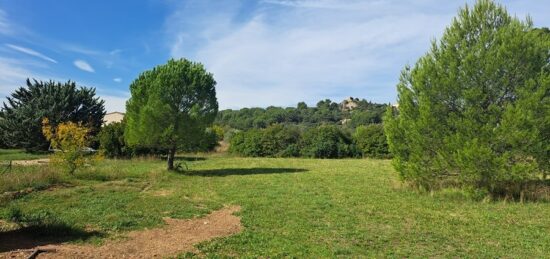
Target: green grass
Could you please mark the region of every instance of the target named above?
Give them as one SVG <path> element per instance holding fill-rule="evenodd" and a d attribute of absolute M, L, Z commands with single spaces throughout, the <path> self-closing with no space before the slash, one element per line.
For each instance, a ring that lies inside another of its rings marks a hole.
<path fill-rule="evenodd" d="M 25 160 L 38 159 L 47 157 L 48 153 L 28 153 L 23 150 L 19 149 L 0 149 L 0 161 L 21 160 Z"/>
<path fill-rule="evenodd" d="M 95 167 L 81 170 L 72 181 L 75 186 L 34 193 L 12 201 L 0 209 L 0 217 L 7 218 L 11 209 L 18 208 L 24 213 L 31 214 L 43 211 L 56 215 L 60 221 L 77 228 L 93 229 L 112 237 L 131 230 L 162 225 L 162 217 L 189 218 L 202 215 L 226 205 L 239 205 L 243 208 L 239 213 L 245 230 L 239 234 L 198 244 L 201 254 L 211 257 L 228 256 L 251 257 L 513 257 L 525 258 L 547 257 L 550 252 L 550 205 L 546 203 L 479 202 L 470 199 L 459 191 L 448 190 L 433 194 L 419 193 L 401 185 L 388 160 L 361 160 L 357 159 L 333 160 L 257 158 L 205 157 L 207 159 L 188 162 L 192 172 L 184 173 L 166 172 L 164 162 L 155 160 L 108 160 Z"/>

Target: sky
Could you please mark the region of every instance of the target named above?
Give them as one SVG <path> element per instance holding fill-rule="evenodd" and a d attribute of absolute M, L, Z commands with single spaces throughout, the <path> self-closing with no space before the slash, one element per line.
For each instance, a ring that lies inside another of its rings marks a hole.
<path fill-rule="evenodd" d="M 467 3 L 472 4 L 475 0 L 251 0 L 103 0 L 85 1 L 63 0 L 0 0 L 0 104 L 15 89 L 25 84 L 26 77 L 39 80 L 76 81 L 78 85 L 96 88 L 97 94 L 105 100 L 107 112 L 124 111 L 125 103 L 129 96 L 129 84 L 142 72 L 164 63 L 171 58 L 185 58 L 201 63 L 215 76 L 218 101 L 221 109 L 249 107 L 294 106 L 302 100 L 312 106 L 318 101 L 327 98 L 338 102 L 349 96 L 365 99 L 380 103 L 394 103 L 396 99 L 396 84 L 404 65 L 415 63 L 417 59 L 428 51 L 431 41 L 439 38 L 459 9 Z M 505 5 L 510 13 L 522 19 L 530 15 L 536 27 L 550 27 L 550 0 L 503 0 L 498 2 Z"/>

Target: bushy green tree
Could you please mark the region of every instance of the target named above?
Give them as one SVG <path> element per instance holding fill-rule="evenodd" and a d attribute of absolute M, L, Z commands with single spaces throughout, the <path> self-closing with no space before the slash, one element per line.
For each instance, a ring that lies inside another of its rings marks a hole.
<path fill-rule="evenodd" d="M 241 131 L 232 137 L 230 145 L 230 151 L 244 156 L 263 157 L 290 157 L 299 155 L 297 145 L 300 140 L 300 131 L 295 127 L 285 126 L 279 124 L 263 129 L 253 129 L 246 131 Z"/>
<path fill-rule="evenodd" d="M 444 181 L 457 181 L 471 188 L 495 194 L 521 191 L 524 182 L 541 180 L 540 176 L 549 170 L 550 103 L 549 99 L 550 87 L 549 70 L 550 50 L 547 38 L 534 31 L 530 19 L 524 22 L 510 16 L 503 7 L 488 0 L 480 0 L 472 7 L 462 8 L 439 42 L 434 42 L 430 51 L 411 68 L 404 68 L 397 88 L 399 109 L 389 108 L 385 118 L 386 132 L 395 167 L 404 179 L 426 188 L 433 188 Z"/>
<path fill-rule="evenodd" d="M 115 122 L 108 125 L 103 126 L 99 134 L 100 148 L 105 156 L 113 158 L 114 157 L 119 157 L 128 156 L 132 153 L 128 149 L 125 143 L 124 138 L 124 131 L 125 125 L 124 121 L 122 122 Z"/>
<path fill-rule="evenodd" d="M 199 139 L 203 137 L 205 130 L 213 121 L 218 110 L 215 88 L 216 83 L 211 73 L 207 72 L 201 64 L 184 59 L 178 60 L 169 60 L 167 64 L 158 66 L 151 70 L 143 72 L 130 86 L 131 97 L 126 106 L 126 118 L 127 126 L 125 130 L 125 141 L 132 146 L 142 146 L 168 149 L 167 166 L 169 170 L 174 170 L 174 158 L 177 150 L 192 149 Z"/>
<path fill-rule="evenodd" d="M 323 125 L 318 127 L 308 129 L 303 135 L 300 146 L 301 146 L 301 154 L 306 157 L 317 158 L 340 158 L 352 156 L 356 153 L 355 147 L 352 144 L 351 138 L 342 131 L 337 126 L 331 125 Z"/>
<path fill-rule="evenodd" d="M 29 151 L 34 151 L 47 150 L 50 143 L 46 139 L 42 133 L 42 122 L 43 118 L 48 118 L 50 125 L 55 126 L 63 122 L 67 122 L 80 123 L 89 129 L 90 137 L 96 136 L 103 122 L 103 118 L 105 114 L 104 101 L 95 96 L 95 88 L 77 87 L 75 82 L 69 81 L 65 83 L 50 81 L 26 80 L 26 87 L 21 87 L 9 96 L 3 106 L 0 112 L 0 136 L 5 144 L 11 147 L 24 148 Z"/>
<path fill-rule="evenodd" d="M 354 133 L 353 138 L 355 144 L 358 149 L 361 153 L 363 157 L 382 158 L 386 158 L 390 156 L 388 149 L 388 146 L 385 134 L 384 133 L 384 129 L 382 124 L 369 124 L 371 125 L 357 127 Z"/>

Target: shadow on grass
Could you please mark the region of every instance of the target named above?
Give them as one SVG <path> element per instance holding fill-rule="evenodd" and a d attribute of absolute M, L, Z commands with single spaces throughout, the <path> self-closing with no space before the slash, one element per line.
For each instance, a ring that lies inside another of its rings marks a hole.
<path fill-rule="evenodd" d="M 184 156 L 178 156 L 176 155 L 174 160 L 177 161 L 204 161 L 208 159 L 204 157 L 200 157 Z M 164 158 L 166 158 L 165 156 Z"/>
<path fill-rule="evenodd" d="M 22 249 L 31 249 L 40 246 L 53 244 L 57 244 L 70 241 L 81 241 L 89 239 L 93 237 L 105 237 L 105 234 L 97 231 L 88 231 L 63 224 L 56 224 L 52 225 L 35 225 L 8 231 L 0 232 L 0 252 L 7 252 Z"/>
<path fill-rule="evenodd" d="M 182 174 L 192 176 L 215 177 L 221 177 L 233 175 L 251 175 L 272 174 L 295 173 L 307 172 L 309 170 L 297 168 L 228 168 L 226 169 L 199 170 L 191 170 L 187 172 L 183 172 Z"/>

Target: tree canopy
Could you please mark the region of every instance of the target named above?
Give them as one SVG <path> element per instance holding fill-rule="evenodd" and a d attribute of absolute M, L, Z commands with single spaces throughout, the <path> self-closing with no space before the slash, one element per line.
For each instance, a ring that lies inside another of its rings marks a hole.
<path fill-rule="evenodd" d="M 394 165 L 403 178 L 426 188 L 433 188 L 444 182 L 458 182 L 478 191 L 494 194 L 502 193 L 515 195 L 521 192 L 527 182 L 541 180 L 540 176 L 549 170 L 550 144 L 549 138 L 550 128 L 550 46 L 544 30 L 534 30 L 530 20 L 522 21 L 509 15 L 505 8 L 489 0 L 480 0 L 472 7 L 462 8 L 439 42 L 434 41 L 429 52 L 413 66 L 404 68 L 397 88 L 399 109 L 388 109 L 385 124 L 385 130 L 388 137 L 390 149 L 394 156 Z"/>
<path fill-rule="evenodd" d="M 104 101 L 95 96 L 95 88 L 77 87 L 75 82 L 70 81 L 63 83 L 51 81 L 26 80 L 26 87 L 21 87 L 11 94 L 4 103 L 0 113 L 0 126 L 2 142 L 6 145 L 11 147 L 24 148 L 30 151 L 48 150 L 49 143 L 42 133 L 42 122 L 43 118 L 48 118 L 51 125 L 55 126 L 63 122 L 68 122 L 79 123 L 90 129 L 89 134 L 94 137 L 98 132 L 103 122 L 103 118 L 105 114 Z"/>
<path fill-rule="evenodd" d="M 183 149 L 190 149 L 192 145 L 197 145 L 199 139 L 205 136 L 205 129 L 213 122 L 218 110 L 215 88 L 216 83 L 212 74 L 207 72 L 201 64 L 184 59 L 176 60 L 171 59 L 167 64 L 158 66 L 148 71 L 143 72 L 130 86 L 131 97 L 126 104 L 126 116 L 125 141 L 132 146 L 142 146 L 168 149 L 168 170 L 174 169 L 173 159 L 176 151 Z"/>

